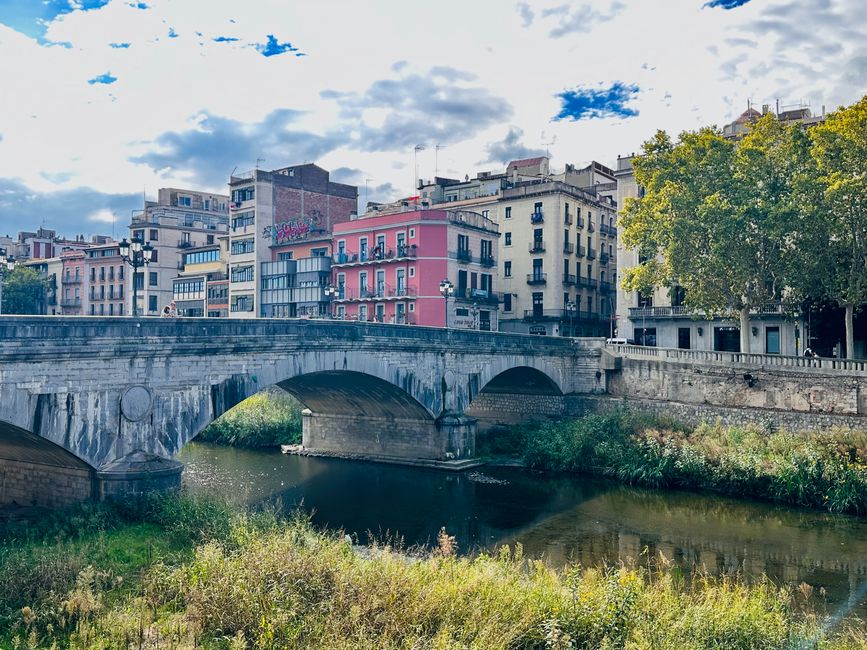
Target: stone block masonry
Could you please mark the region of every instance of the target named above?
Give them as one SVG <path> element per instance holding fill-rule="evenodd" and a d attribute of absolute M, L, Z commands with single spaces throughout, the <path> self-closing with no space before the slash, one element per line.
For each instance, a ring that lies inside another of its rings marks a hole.
<path fill-rule="evenodd" d="M 83 500 L 90 499 L 93 495 L 93 471 L 85 468 L 64 467 L 0 458 L 0 504 L 7 505 L 32 506 L 56 508 L 64 507 Z"/>
<path fill-rule="evenodd" d="M 481 393 L 473 401 L 466 414 L 477 420 L 477 431 L 482 432 L 501 426 L 507 426 L 521 423 L 526 421 L 560 417 L 566 413 L 564 396 L 556 395 Z"/>

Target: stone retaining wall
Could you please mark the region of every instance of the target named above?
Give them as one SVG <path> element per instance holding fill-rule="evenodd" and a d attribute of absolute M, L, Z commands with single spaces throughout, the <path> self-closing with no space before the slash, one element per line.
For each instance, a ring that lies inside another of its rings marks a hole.
<path fill-rule="evenodd" d="M 626 398 L 606 396 L 571 395 L 565 398 L 565 414 L 573 416 L 581 415 L 590 412 L 602 412 L 623 406 L 648 414 L 669 416 L 684 423 L 695 426 L 705 422 L 720 422 L 725 425 L 737 426 L 758 425 L 774 430 L 803 431 L 819 431 L 837 428 L 853 430 L 867 430 L 867 416 L 839 415 L 819 413 L 803 413 L 766 409 L 744 408 L 681 403 L 661 400 Z"/>
<path fill-rule="evenodd" d="M 0 505 L 11 505 L 49 507 L 64 507 L 80 501 L 90 499 L 93 495 L 93 471 L 86 468 L 64 467 L 0 458 Z"/>
<path fill-rule="evenodd" d="M 498 426 L 506 426 L 523 422 L 528 420 L 562 416 L 565 411 L 564 396 L 548 395 L 489 393 L 481 393 L 475 397 L 466 414 L 477 420 L 477 431 L 482 432 Z"/>

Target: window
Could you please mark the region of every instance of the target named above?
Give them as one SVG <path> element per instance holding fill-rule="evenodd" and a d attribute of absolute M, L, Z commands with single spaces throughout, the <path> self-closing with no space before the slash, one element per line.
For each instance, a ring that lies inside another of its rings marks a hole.
<path fill-rule="evenodd" d="M 504 293 L 503 296 L 503 310 L 507 312 L 512 312 L 512 293 Z"/>
<path fill-rule="evenodd" d="M 154 249 L 152 252 L 151 259 L 151 263 L 157 263 L 158 261 L 158 250 Z"/>
<path fill-rule="evenodd" d="M 255 196 L 255 188 L 252 186 L 232 191 L 231 196 L 232 202 L 239 204 L 244 201 L 253 200 Z"/>
<path fill-rule="evenodd" d="M 469 237 L 466 235 L 458 235 L 458 251 L 469 251 Z"/>
<path fill-rule="evenodd" d="M 534 278 L 540 278 L 543 273 L 543 258 L 534 258 L 533 261 L 533 274 Z"/>
<path fill-rule="evenodd" d="M 90 307 L 90 315 L 95 315 L 95 305 L 91 304 Z"/>
<path fill-rule="evenodd" d="M 682 327 L 678 329 L 678 349 L 690 349 L 690 327 Z"/>
<path fill-rule="evenodd" d="M 359 287 L 360 291 L 364 292 L 368 290 L 368 276 L 367 272 L 359 272 Z"/>
<path fill-rule="evenodd" d="M 150 240 L 153 241 L 158 241 L 158 230 L 155 229 L 151 229 L 149 233 Z"/>
<path fill-rule="evenodd" d="M 184 265 L 192 265 L 220 260 L 220 250 L 210 250 L 208 251 L 200 251 L 184 254 Z"/>
<path fill-rule="evenodd" d="M 206 236 L 206 244 L 209 245 L 213 245 L 215 240 L 214 239 L 214 235 L 210 234 Z"/>
<path fill-rule="evenodd" d="M 511 261 L 507 261 L 505 262 L 504 263 L 504 277 L 511 277 L 512 275 L 512 263 Z"/>
<path fill-rule="evenodd" d="M 511 246 L 512 244 L 512 233 L 510 232 L 506 232 L 505 235 L 505 246 Z"/>
<path fill-rule="evenodd" d="M 151 271 L 153 272 L 149 272 L 149 286 L 158 286 L 158 274 L 159 273 Z"/>
<path fill-rule="evenodd" d="M 513 207 L 509 206 L 505 208 L 505 218 L 509 220 L 512 216 L 512 208 Z"/>
<path fill-rule="evenodd" d="M 192 203 L 191 197 L 182 195 L 178 195 L 178 206 L 187 207 L 191 207 Z"/>
<path fill-rule="evenodd" d="M 278 260 L 281 261 L 291 260 L 294 259 L 294 253 L 293 251 L 289 251 L 287 252 L 282 252 L 278 253 Z"/>
<path fill-rule="evenodd" d="M 109 304 L 109 315 L 113 316 L 114 314 L 114 304 L 112 303 L 113 304 Z"/>
<path fill-rule="evenodd" d="M 104 304 L 100 304 L 99 307 L 99 311 L 100 315 L 104 315 L 105 313 L 105 306 Z"/>
<path fill-rule="evenodd" d="M 405 233 L 400 232 L 396 234 L 396 247 L 398 251 L 398 255 L 405 253 L 406 243 L 406 237 Z"/>
<path fill-rule="evenodd" d="M 414 228 L 410 228 L 409 233 L 409 237 L 410 239 L 414 239 L 416 235 L 415 234 L 415 230 Z"/>
<path fill-rule="evenodd" d="M 250 239 L 235 240 L 231 242 L 231 255 L 237 255 L 246 254 L 254 252 L 254 239 L 250 238 Z M 214 261 L 219 259 L 219 251 L 209 251 L 209 253 L 217 253 L 213 260 L 207 260 L 209 261 Z"/>
<path fill-rule="evenodd" d="M 311 249 L 311 257 L 327 257 L 328 252 L 328 248 L 322 247 L 324 248 L 315 248 Z"/>
<path fill-rule="evenodd" d="M 252 265 L 247 265 L 245 266 L 236 266 L 231 269 L 231 282 L 249 282 L 254 280 L 254 270 Z M 248 311 L 245 308 L 243 311 Z"/>
<path fill-rule="evenodd" d="M 233 216 L 231 225 L 233 230 L 253 225 L 255 222 L 255 215 L 254 211 L 247 211 Z"/>
<path fill-rule="evenodd" d="M 138 239 L 144 241 L 144 235 L 145 231 L 143 229 L 141 230 L 137 230 L 133 231 L 133 237 L 134 239 Z"/>
<path fill-rule="evenodd" d="M 415 277 L 415 269 L 414 267 L 410 267 L 409 270 L 409 277 Z"/>
<path fill-rule="evenodd" d="M 359 239 L 359 257 L 360 261 L 365 261 L 368 257 L 368 240 L 365 236 Z"/>
<path fill-rule="evenodd" d="M 96 269 L 95 267 L 91 267 L 90 272 L 90 280 L 91 282 L 95 282 L 96 278 Z"/>
<path fill-rule="evenodd" d="M 487 210 L 482 210 L 481 214 L 482 214 L 483 217 L 488 218 L 489 218 L 490 211 L 486 209 Z"/>

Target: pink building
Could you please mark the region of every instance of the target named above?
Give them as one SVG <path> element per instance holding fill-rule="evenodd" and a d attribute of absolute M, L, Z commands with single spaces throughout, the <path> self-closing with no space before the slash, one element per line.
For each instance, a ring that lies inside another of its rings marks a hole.
<path fill-rule="evenodd" d="M 498 224 L 476 212 L 436 209 L 414 210 L 387 214 L 370 213 L 351 221 L 334 224 L 333 232 L 332 280 L 338 291 L 333 308 L 335 317 L 360 320 L 442 327 L 448 318 L 448 327 L 497 330 L 498 298 L 496 291 L 498 276 L 494 253 L 497 249 L 499 235 Z M 440 284 L 445 278 L 453 284 L 454 292 L 447 302 L 440 292 Z"/>
<path fill-rule="evenodd" d="M 124 261 L 120 256 L 119 248 L 117 242 L 106 245 L 90 247 L 85 251 L 86 291 L 87 308 L 84 313 L 90 315 L 122 316 L 126 314 L 128 302 L 126 298 L 127 292 L 126 269 Z M 138 275 L 141 290 L 142 271 Z"/>
<path fill-rule="evenodd" d="M 60 257 L 62 265 L 60 281 L 60 298 L 61 314 L 66 315 L 84 315 L 86 308 L 86 299 L 85 284 L 86 280 L 85 261 L 86 253 L 80 250 L 68 250 L 61 253 Z"/>

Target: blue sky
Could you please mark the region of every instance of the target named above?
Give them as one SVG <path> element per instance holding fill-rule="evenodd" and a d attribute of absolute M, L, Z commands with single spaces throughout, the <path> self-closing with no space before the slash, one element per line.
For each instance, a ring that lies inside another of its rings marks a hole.
<path fill-rule="evenodd" d="M 502 168 L 508 160 L 551 151 L 553 168 L 596 160 L 613 166 L 618 154 L 630 154 L 659 128 L 673 132 L 731 121 L 752 101 L 756 105 L 807 101 L 815 111 L 855 101 L 867 91 L 867 4 L 861 0 L 664 0 L 571 1 L 567 0 L 440 0 L 435 12 L 413 2 L 324 0 L 314 3 L 267 0 L 240 4 L 233 0 L 0 0 L 0 76 L 5 84 L 0 109 L 0 235 L 45 223 L 67 235 L 110 232 L 112 217 L 122 222 L 161 186 L 182 186 L 222 192 L 231 170 L 251 169 L 259 158 L 265 168 L 312 161 L 334 171 L 337 179 L 369 187 L 369 198 L 385 200 L 411 193 L 414 178 L 413 149 L 419 143 L 419 175 L 461 176 Z"/>

